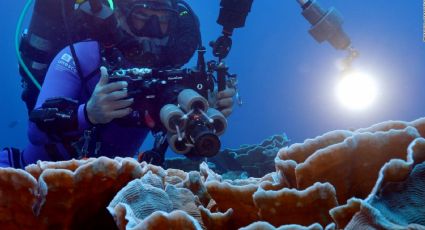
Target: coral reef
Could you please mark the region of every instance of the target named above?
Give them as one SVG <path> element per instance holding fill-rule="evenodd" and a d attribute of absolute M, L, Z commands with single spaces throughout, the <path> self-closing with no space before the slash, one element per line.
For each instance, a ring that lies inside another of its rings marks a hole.
<path fill-rule="evenodd" d="M 0 194 L 2 194 L 0 216 L 5 217 L 0 219 L 0 227 L 8 226 L 4 229 L 62 229 L 79 228 L 83 226 L 88 229 L 99 228 L 107 229 L 113 227 L 113 221 L 105 208 L 119 190 L 129 182 L 143 175 L 141 166 L 136 160 L 118 158 L 114 160 L 102 157 L 97 159 L 50 163 L 52 162 L 40 162 L 36 165 L 27 166 L 26 171 L 11 169 L 0 169 Z M 10 218 L 12 213 L 16 213 L 17 217 Z"/>
<path fill-rule="evenodd" d="M 278 151 L 289 144 L 289 140 L 285 134 L 281 135 L 275 135 L 265 140 L 261 143 L 256 145 L 243 145 L 238 149 L 225 149 L 215 156 L 208 159 L 209 167 L 217 173 L 221 174 L 224 178 L 232 179 L 254 177 L 261 177 L 268 173 L 272 172 L 275 168 L 274 163 L 274 159 Z M 176 168 L 188 171 L 199 170 L 199 165 L 206 159 L 189 159 L 185 157 L 174 158 L 166 159 L 165 164 L 165 168 Z"/>
<path fill-rule="evenodd" d="M 323 228 L 318 224 L 313 224 L 307 227 L 302 226 L 298 225 L 287 225 L 276 228 L 272 225 L 266 222 L 256 222 L 246 227 L 240 228 L 240 230 L 322 230 Z"/>
<path fill-rule="evenodd" d="M 273 158 L 275 170 L 264 172 L 262 176 L 232 179 L 222 175 L 215 164 L 202 162 L 196 170 L 167 169 L 125 158 L 76 160 L 64 162 L 39 162 L 35 165 L 28 166 L 26 170 L 0 169 L 0 227 L 7 229 L 187 229 L 356 229 L 362 228 L 377 229 L 425 229 L 425 138 L 425 118 L 410 122 L 389 121 L 368 128 L 351 131 L 333 131 L 301 143 L 281 148 Z M 247 155 L 236 159 L 249 165 L 248 158 L 260 155 Z M 258 152 L 254 146 L 247 146 L 248 152 Z M 251 174 L 259 171 L 242 168 L 244 172 Z"/>
<path fill-rule="evenodd" d="M 0 192 L 1 196 L 0 203 L 0 223 L 3 229 L 18 229 L 18 227 L 29 229 L 32 226 L 39 224 L 33 212 L 36 202 L 37 204 L 38 187 L 36 179 L 26 172 L 19 169 L 5 168 L 7 169 L 0 169 Z"/>
<path fill-rule="evenodd" d="M 198 208 L 200 204 L 199 199 L 189 190 L 185 188 L 178 188 L 171 184 L 164 184 L 163 179 L 149 171 L 149 172 L 139 179 L 136 179 L 127 184 L 115 197 L 108 206 L 108 210 L 119 220 L 119 227 L 124 225 L 121 223 L 126 223 L 123 228 L 142 229 L 156 229 L 161 226 L 173 226 L 173 222 L 180 222 L 182 227 L 193 229 L 199 229 L 202 222 L 201 214 Z M 158 225 L 157 221 L 163 222 Z"/>
<path fill-rule="evenodd" d="M 372 192 L 367 199 L 361 200 L 354 198 L 350 199 L 347 205 L 333 209 L 330 212 L 336 221 L 338 228 L 355 229 L 367 226 L 380 229 L 406 229 L 406 225 L 408 229 L 425 229 L 425 209 L 424 205 L 425 193 L 425 139 L 419 137 L 409 145 L 408 152 L 407 161 L 393 159 L 384 165 L 380 172 L 379 178 Z M 352 217 L 350 222 L 348 217 Z"/>
<path fill-rule="evenodd" d="M 334 187 L 328 183 L 323 184 L 319 182 L 302 191 L 294 189 L 282 189 L 278 191 L 267 191 L 259 189 L 255 192 L 253 198 L 256 206 L 259 210 L 259 215 L 263 221 L 264 220 L 276 226 L 295 223 L 313 223 L 317 222 L 321 224 L 325 225 L 331 222 L 331 217 L 328 212 L 331 208 L 337 207 L 336 193 Z M 313 210 L 312 207 L 318 207 Z"/>

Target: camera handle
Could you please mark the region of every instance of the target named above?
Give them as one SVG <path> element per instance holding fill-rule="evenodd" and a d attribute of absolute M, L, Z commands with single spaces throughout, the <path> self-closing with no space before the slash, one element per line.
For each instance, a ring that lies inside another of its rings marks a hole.
<path fill-rule="evenodd" d="M 209 44 L 210 46 L 213 50 L 213 55 L 219 59 L 219 62 L 223 61 L 221 60 L 227 57 L 231 49 L 232 45 L 232 43 L 231 34 L 227 33 L 223 30 L 223 35 L 219 37 L 216 41 L 211 41 Z"/>
<path fill-rule="evenodd" d="M 218 90 L 219 92 L 222 91 L 226 89 L 226 77 L 228 69 L 225 64 L 224 62 L 220 62 L 217 67 L 216 72 L 217 70 L 217 78 Z"/>
<path fill-rule="evenodd" d="M 228 68 L 229 69 L 223 61 L 221 61 L 218 65 L 216 61 L 212 61 L 208 62 L 208 71 L 209 73 L 216 72 L 217 74 L 217 79 L 216 77 L 217 85 L 217 92 L 224 91 L 227 87 L 235 89 L 236 93 L 236 97 L 237 103 L 240 107 L 243 103 L 239 93 L 237 75 L 235 74 L 231 74 L 228 72 Z"/>

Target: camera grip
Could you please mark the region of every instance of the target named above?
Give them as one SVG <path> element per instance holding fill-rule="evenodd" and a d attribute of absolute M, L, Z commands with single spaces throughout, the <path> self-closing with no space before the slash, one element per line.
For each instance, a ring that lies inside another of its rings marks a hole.
<path fill-rule="evenodd" d="M 219 92 L 225 90 L 226 88 L 226 76 L 228 68 L 227 68 L 223 62 L 221 62 L 217 67 L 217 78 L 218 90 Z"/>

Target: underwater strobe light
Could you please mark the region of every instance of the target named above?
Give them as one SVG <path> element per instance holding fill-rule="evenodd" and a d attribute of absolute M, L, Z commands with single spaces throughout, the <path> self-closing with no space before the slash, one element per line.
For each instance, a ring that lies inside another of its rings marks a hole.
<path fill-rule="evenodd" d="M 351 110 L 362 110 L 371 106 L 376 99 L 378 92 L 376 84 L 370 75 L 352 70 L 352 63 L 359 56 L 359 52 L 352 46 L 350 37 L 345 32 L 342 27 L 343 19 L 340 13 L 333 7 L 328 10 L 326 10 L 320 6 L 318 0 L 297 0 L 303 9 L 302 14 L 308 21 L 311 25 L 309 32 L 317 42 L 321 43 L 327 40 L 335 49 L 347 51 L 347 55 L 340 64 L 342 77 L 336 88 L 336 95 L 340 102 L 347 108 Z"/>
<path fill-rule="evenodd" d="M 377 84 L 371 76 L 365 73 L 360 72 L 356 71 L 349 71 L 344 73 L 341 79 L 336 88 L 336 95 L 342 105 L 347 108 L 351 110 L 359 111 L 368 108 L 376 101 L 378 94 Z"/>
<path fill-rule="evenodd" d="M 160 114 L 161 122 L 167 130 L 167 141 L 174 152 L 181 154 L 188 154 L 192 148 L 198 156 L 207 157 L 211 157 L 215 155 L 220 151 L 221 143 L 218 136 L 222 135 L 227 127 L 227 121 L 223 114 L 217 110 L 209 107 L 207 100 L 195 91 L 191 89 L 186 89 L 178 94 L 178 106 L 173 104 L 168 104 L 162 107 Z"/>

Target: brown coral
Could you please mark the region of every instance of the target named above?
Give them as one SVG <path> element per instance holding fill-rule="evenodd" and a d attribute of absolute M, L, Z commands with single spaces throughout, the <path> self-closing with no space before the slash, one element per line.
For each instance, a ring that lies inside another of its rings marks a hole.
<path fill-rule="evenodd" d="M 62 169 L 67 170 L 74 171 L 78 168 L 83 165 L 91 162 L 95 160 L 95 158 L 89 158 L 91 159 L 81 160 L 76 160 L 74 159 L 67 161 L 51 162 L 39 161 L 35 164 L 28 165 L 25 169 L 26 171 L 30 173 L 33 177 L 38 179 L 42 172 L 47 169 Z"/>
<path fill-rule="evenodd" d="M 66 228 L 69 226 L 78 226 L 88 221 L 100 212 L 98 210 L 104 210 L 105 206 L 124 185 L 133 179 L 141 176 L 141 170 L 136 170 L 138 163 L 125 160 L 121 162 L 102 157 L 81 166 L 74 172 L 64 169 L 45 169 L 40 176 L 39 181 L 40 186 L 43 192 L 45 203 L 41 206 L 40 217 L 41 223 L 59 228 Z M 104 217 L 107 213 L 102 211 Z M 63 215 L 64 211 L 68 215 Z"/>
<path fill-rule="evenodd" d="M 15 226 L 21 229 L 43 229 L 54 228 L 67 229 L 79 226 L 84 226 L 88 228 L 111 224 L 109 215 L 105 210 L 106 205 L 121 188 L 132 179 L 140 177 L 142 171 L 139 164 L 135 160 L 118 158 L 114 160 L 103 157 L 82 161 L 76 161 L 49 163 L 40 162 L 27 168 L 32 174 L 38 178 L 38 183 L 34 177 L 24 170 L 1 169 L 0 178 L 5 178 L 0 183 L 0 192 L 9 194 L 12 200 L 1 199 L 6 202 L 9 217 L 10 211 L 21 206 L 28 207 L 16 212 L 20 216 L 12 219 L 1 218 L 2 226 Z M 5 179 L 15 177 L 16 186 L 10 187 L 12 183 Z"/>
<path fill-rule="evenodd" d="M 324 226 L 331 222 L 331 218 L 328 211 L 337 205 L 335 188 L 331 184 L 327 183 L 323 184 L 317 183 L 302 192 L 295 189 L 284 189 L 277 191 L 266 191 L 259 189 L 254 194 L 254 200 L 255 204 L 259 209 L 259 214 L 262 220 L 267 221 L 275 226 L 279 226 L 287 224 L 292 224 L 309 225 L 318 222 Z"/>
<path fill-rule="evenodd" d="M 298 188 L 306 188 L 318 181 L 323 182 L 330 182 L 336 189 L 339 203 L 343 204 L 351 197 L 365 198 L 371 191 L 378 177 L 378 173 L 381 167 L 388 161 L 393 158 L 406 159 L 407 153 L 406 151 L 409 143 L 419 136 L 416 129 L 409 127 L 403 130 L 391 130 L 387 132 L 365 133 L 360 133 L 348 138 L 343 142 L 318 151 L 304 162 L 296 166 L 296 176 Z"/>
<path fill-rule="evenodd" d="M 131 229 L 136 230 L 151 230 L 166 229 L 175 230 L 179 229 L 192 230 L 200 230 L 202 229 L 198 222 L 191 216 L 184 212 L 179 210 L 177 210 L 170 213 L 167 213 L 159 211 L 155 212 L 146 218 L 136 226 Z"/>
<path fill-rule="evenodd" d="M 181 170 L 177 169 L 167 169 L 166 172 L 166 180 L 165 182 L 170 184 L 174 184 L 175 185 L 180 183 L 184 180 L 186 179 L 187 173 Z"/>
<path fill-rule="evenodd" d="M 319 229 L 328 224 L 327 229 L 348 227 L 354 229 L 364 224 L 377 228 L 422 228 L 425 224 L 425 210 L 422 206 L 425 195 L 425 139 L 417 138 L 425 133 L 425 117 L 412 122 L 386 122 L 364 129 L 353 131 L 334 131 L 281 150 L 275 160 L 276 172 L 269 173 L 261 178 L 251 178 L 228 180 L 211 170 L 206 163 L 201 164 L 199 172 L 194 171 L 187 173 L 181 170 L 163 168 L 122 158 L 110 159 L 104 158 L 51 163 L 42 162 L 26 167 L 27 171 L 10 169 L 0 169 L 0 192 L 2 196 L 0 203 L 0 225 L 9 229 L 44 229 L 97 228 L 114 226 L 105 207 L 110 202 L 109 211 L 113 214 L 117 226 L 121 229 L 235 229 L 246 226 L 247 229 Z M 350 199 L 346 205 L 335 207 L 338 203 L 343 204 L 353 196 L 366 199 Z M 335 223 L 330 223 L 328 209 Z"/>
<path fill-rule="evenodd" d="M 392 129 L 397 129 L 401 130 L 406 128 L 410 126 L 416 128 L 421 136 L 425 138 L 425 118 L 421 118 L 411 122 L 397 121 L 387 121 L 379 123 L 367 128 L 362 128 L 355 131 L 358 132 L 373 132 L 384 131 L 388 131 Z"/>
<path fill-rule="evenodd" d="M 210 230 L 215 230 L 228 229 L 232 226 L 231 221 L 231 220 L 233 213 L 233 209 L 229 209 L 224 213 L 219 212 L 213 213 L 208 209 L 203 207 L 204 206 L 199 206 L 199 209 L 201 213 L 202 219 L 203 222 L 206 228 Z"/>
<path fill-rule="evenodd" d="M 266 222 L 261 222 L 256 222 L 248 226 L 242 228 L 239 230 L 321 230 L 323 229 L 321 225 L 316 223 L 306 227 L 299 225 L 292 224 L 290 225 L 286 225 L 276 228 L 272 225 Z"/>
<path fill-rule="evenodd" d="M 5 229 L 29 229 L 33 226 L 37 225 L 38 221 L 33 213 L 33 209 L 36 208 L 37 198 L 39 196 L 37 182 L 31 175 L 24 171 L 19 169 L 6 168 L 4 169 L 0 168 L 0 192 L 1 196 L 0 203 L 0 226 Z"/>
<path fill-rule="evenodd" d="M 183 187 L 189 189 L 193 194 L 197 196 L 202 204 L 206 207 L 210 201 L 211 197 L 206 188 L 199 172 L 192 171 L 192 172 L 187 173 L 186 178 L 179 187 Z"/>
<path fill-rule="evenodd" d="M 231 229 L 235 229 L 240 227 L 245 226 L 260 219 L 257 213 L 257 209 L 254 203 L 253 198 L 253 194 L 258 190 L 258 185 L 250 185 L 238 186 L 232 185 L 226 182 L 213 181 L 206 183 L 206 185 L 208 192 L 215 201 L 220 212 L 225 212 L 230 209 L 233 209 L 232 222 Z"/>
<path fill-rule="evenodd" d="M 201 218 L 201 214 L 198 208 L 200 204 L 198 199 L 187 188 L 177 188 L 171 184 L 164 185 L 161 178 L 150 171 L 141 178 L 133 180 L 124 187 L 115 197 L 108 206 L 108 209 L 114 217 L 119 226 L 128 221 L 127 227 L 135 227 L 150 215 L 158 211 L 169 213 L 175 210 L 181 210 L 193 217 L 197 219 L 197 224 L 202 223 Z"/>
<path fill-rule="evenodd" d="M 407 161 L 397 160 L 392 160 L 381 169 L 379 178 L 370 196 L 364 201 L 356 199 L 350 200 L 350 204 L 343 208 L 332 210 L 331 213 L 340 228 L 344 227 L 348 229 L 356 229 L 361 226 L 369 226 L 373 228 L 398 229 L 425 229 L 425 209 L 423 205 L 425 201 L 425 180 L 423 180 L 425 173 L 425 138 L 418 138 L 409 145 Z M 352 211 L 357 211 L 354 215 Z M 348 218 L 351 220 L 347 223 Z M 349 218 L 350 214 L 353 218 Z"/>
<path fill-rule="evenodd" d="M 425 137 L 425 118 L 422 118 L 418 119 L 410 123 L 410 125 L 416 128 L 422 137 Z"/>
<path fill-rule="evenodd" d="M 290 146 L 291 147 L 281 149 L 278 154 L 278 158 L 284 160 L 292 160 L 298 163 L 304 162 L 307 158 L 313 154 L 318 150 L 322 149 L 329 146 L 333 144 L 340 143 L 348 137 L 353 135 L 353 133 L 349 131 L 339 130 L 335 130 L 337 131 L 332 131 L 320 136 L 313 139 L 309 139 L 305 140 L 302 144 L 297 143 Z"/>

